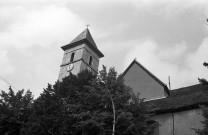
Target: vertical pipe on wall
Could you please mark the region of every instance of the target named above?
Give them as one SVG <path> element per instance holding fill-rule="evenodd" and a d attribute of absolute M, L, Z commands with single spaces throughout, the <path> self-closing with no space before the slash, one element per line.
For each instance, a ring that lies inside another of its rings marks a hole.
<path fill-rule="evenodd" d="M 173 135 L 175 135 L 175 122 L 174 117 L 174 113 L 172 113 L 172 116 L 173 126 L 172 129 L 173 127 L 172 133 L 173 131 Z"/>

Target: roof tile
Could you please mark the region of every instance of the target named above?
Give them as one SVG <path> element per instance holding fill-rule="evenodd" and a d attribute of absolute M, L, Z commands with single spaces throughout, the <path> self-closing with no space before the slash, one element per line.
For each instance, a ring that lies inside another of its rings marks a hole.
<path fill-rule="evenodd" d="M 92 37 L 88 28 L 86 29 L 73 40 L 68 44 L 61 47 L 63 50 L 64 50 L 74 47 L 83 43 L 86 43 L 91 49 L 97 53 L 100 58 L 104 57 L 104 56 L 101 51 L 100 52 L 96 45 Z"/>
<path fill-rule="evenodd" d="M 189 109 L 194 107 L 199 107 L 200 104 L 207 104 L 208 102 L 208 86 L 204 86 L 200 84 L 196 84 L 198 85 L 195 85 L 170 91 L 170 95 L 165 98 L 154 100 L 144 102 L 149 106 L 151 111 L 156 111 L 154 112 L 162 113 L 176 111 L 180 111 L 185 109 Z"/>
<path fill-rule="evenodd" d="M 82 40 L 87 39 L 93 46 L 97 48 L 97 47 L 93 39 L 89 30 L 87 29 L 86 29 L 74 39 L 70 42 L 70 44 L 75 43 Z"/>

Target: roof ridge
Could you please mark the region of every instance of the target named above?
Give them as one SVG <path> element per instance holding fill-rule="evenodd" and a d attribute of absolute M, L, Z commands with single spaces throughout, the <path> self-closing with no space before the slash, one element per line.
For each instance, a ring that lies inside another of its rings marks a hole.
<path fill-rule="evenodd" d="M 68 44 L 61 47 L 64 51 L 67 49 L 74 47 L 83 43 L 87 43 L 85 44 L 88 45 L 91 49 L 97 53 L 100 58 L 104 57 L 104 56 L 100 50 L 99 52 L 99 49 L 97 47 L 95 42 L 92 37 L 88 28 L 87 28 L 82 32 Z"/>
<path fill-rule="evenodd" d="M 170 91 L 165 83 L 164 83 L 152 73 L 148 70 L 140 63 L 139 63 L 135 58 L 123 73 L 122 76 L 123 77 L 134 63 L 136 63 L 138 65 L 148 74 L 156 81 L 163 86 L 167 93 L 168 93 L 169 95 Z"/>
<path fill-rule="evenodd" d="M 88 28 L 85 30 L 87 30 L 86 37 L 87 40 L 93 45 L 97 48 L 96 44 Z"/>
<path fill-rule="evenodd" d="M 157 81 L 164 86 L 168 86 L 164 83 L 152 73 L 139 62 L 135 59 L 132 61 L 135 62 L 137 64 L 151 76 L 155 79 L 157 80 L 155 81 Z"/>
<path fill-rule="evenodd" d="M 172 91 L 176 90 L 180 90 L 190 88 L 196 86 L 203 86 L 203 85 L 199 83 L 200 84 L 196 84 L 192 85 L 179 88 L 175 89 L 172 89 Z"/>
<path fill-rule="evenodd" d="M 201 84 L 197 84 L 189 86 L 181 88 L 180 88 L 173 90 L 171 90 L 170 95 L 173 96 L 187 95 L 196 93 L 205 92 L 206 91 L 208 87 Z"/>
<path fill-rule="evenodd" d="M 189 86 L 185 88 L 186 92 L 190 92 L 188 93 L 181 93 L 183 92 L 183 88 L 182 87 L 182 91 L 178 90 L 175 92 L 177 92 L 176 95 L 171 95 L 171 93 L 168 97 L 161 99 L 153 100 L 145 103 L 150 106 L 154 105 L 152 111 L 154 111 L 159 114 L 162 113 L 167 113 L 175 111 L 182 111 L 190 109 L 199 108 L 199 105 L 206 104 L 208 104 L 208 100 L 207 96 L 208 96 L 207 86 L 204 87 L 204 86 L 200 84 L 196 84 L 196 85 Z M 188 87 L 192 87 L 191 89 Z M 191 90 L 195 90 L 194 92 Z M 157 107 L 154 107 L 155 106 Z"/>
<path fill-rule="evenodd" d="M 88 28 L 87 28 L 82 32 L 77 36 L 77 37 L 72 40 L 69 44 L 72 44 L 78 42 L 82 40 L 88 40 L 90 44 L 91 44 L 95 47 L 97 48 L 96 44 L 93 38 L 92 37 L 90 32 Z"/>

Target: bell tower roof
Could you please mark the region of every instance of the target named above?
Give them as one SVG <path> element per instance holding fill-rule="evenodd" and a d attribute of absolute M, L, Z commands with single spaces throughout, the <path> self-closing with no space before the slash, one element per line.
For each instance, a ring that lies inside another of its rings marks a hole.
<path fill-rule="evenodd" d="M 88 28 L 85 29 L 85 30 L 74 39 L 68 44 L 64 46 L 60 47 L 64 50 L 74 47 L 83 43 L 85 43 L 94 51 L 98 54 L 100 58 L 104 56 L 98 49 L 95 42 L 94 41 Z"/>
<path fill-rule="evenodd" d="M 93 39 L 89 30 L 88 29 L 87 27 L 85 30 L 74 39 L 69 43 L 71 44 L 77 42 L 84 39 L 87 39 L 93 46 L 97 48 L 97 47 Z"/>

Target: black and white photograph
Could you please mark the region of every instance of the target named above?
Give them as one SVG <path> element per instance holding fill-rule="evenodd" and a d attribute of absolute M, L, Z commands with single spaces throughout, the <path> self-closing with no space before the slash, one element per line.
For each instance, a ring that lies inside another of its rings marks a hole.
<path fill-rule="evenodd" d="M 208 135 L 208 0 L 203 0 L 0 0 L 0 135 Z"/>

